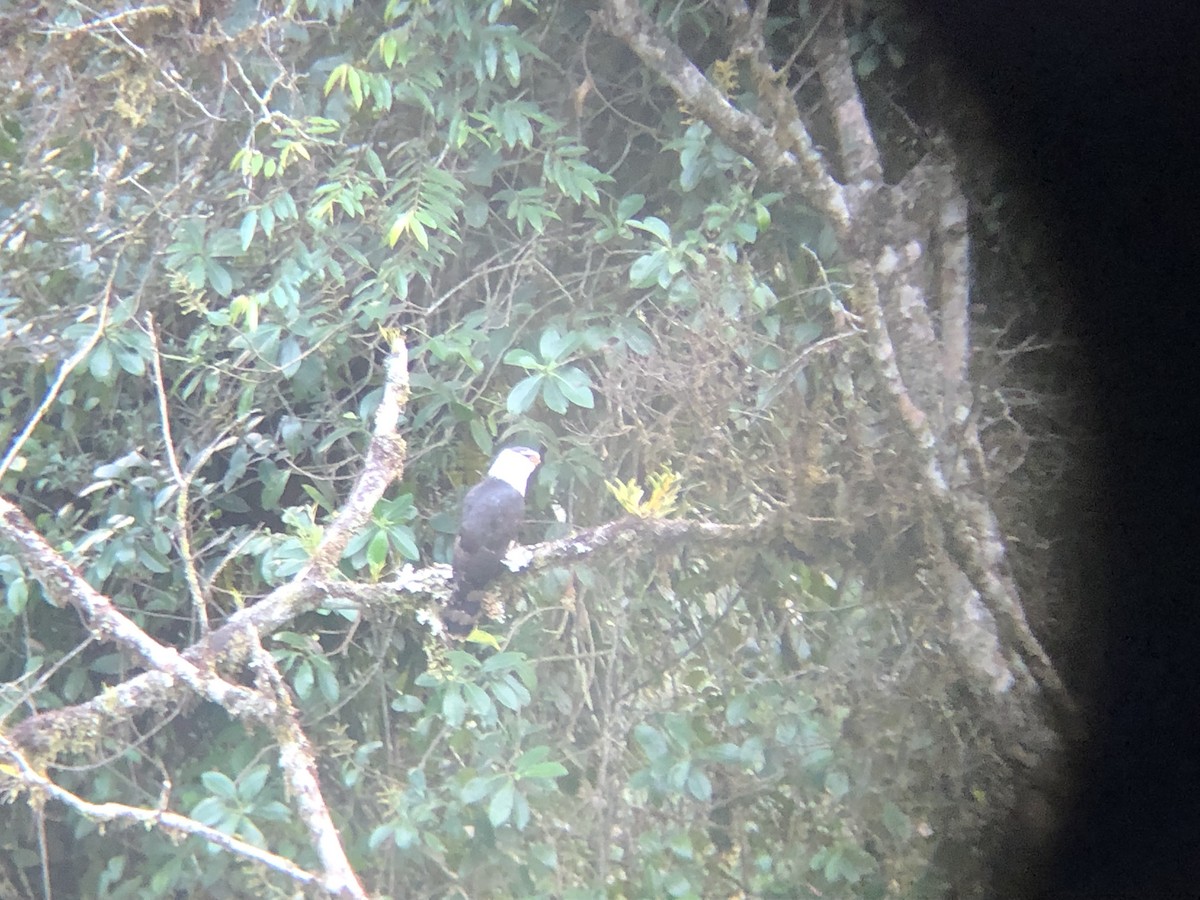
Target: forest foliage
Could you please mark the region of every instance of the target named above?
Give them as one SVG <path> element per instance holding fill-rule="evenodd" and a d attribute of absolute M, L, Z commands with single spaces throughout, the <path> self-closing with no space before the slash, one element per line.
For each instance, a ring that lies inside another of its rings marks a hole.
<path fill-rule="evenodd" d="M 233 0 L 138 6 L 50 1 L 0 6 L 5 94 L 0 101 L 0 477 L 0 489 L 55 551 L 147 635 L 180 651 L 303 571 L 362 469 L 396 339 L 407 345 L 410 398 L 402 411 L 403 471 L 345 546 L 335 572 L 345 583 L 390 584 L 397 571 L 448 562 L 461 494 L 505 442 L 539 446 L 545 460 L 530 488 L 525 543 L 551 540 L 627 516 L 727 525 L 723 540 L 660 540 L 651 526 L 583 558 L 552 561 L 502 583 L 505 619 L 483 625 L 491 638 L 452 645 L 430 628 L 439 591 L 396 591 L 382 603 L 323 602 L 262 638 L 317 762 L 321 793 L 353 870 L 370 896 L 657 897 L 942 896 L 952 880 L 982 888 L 983 841 L 1014 801 L 994 724 L 976 714 L 987 693 L 957 650 L 952 600 L 936 562 L 937 510 L 912 487 L 922 477 L 848 291 L 850 258 L 826 215 L 726 141 L 604 26 L 594 5 L 571 1 Z M 316 873 L 324 863 L 281 768 L 280 732 L 204 699 L 178 695 L 103 732 L 27 750 L 36 770 L 78 799 L 174 812 Z M 39 794 L 2 760 L 4 886 L 22 896 L 293 896 L 294 879 L 237 851 L 157 825 L 121 829 Z M 102 698 L 148 666 L 59 605 L 16 546 L 0 542 L 0 734 L 25 719 Z M 774 116 L 751 61 L 731 52 L 737 2 L 650 3 L 647 13 L 735 109 Z M 766 55 L 822 143 L 836 144 L 837 112 L 816 86 L 805 42 L 829 11 L 804 2 L 791 14 L 763 19 Z M 917 26 L 889 2 L 838 13 L 858 83 L 878 99 L 906 67 Z M 881 102 L 869 107 L 893 182 L 925 151 Z M 224 676 L 250 686 L 262 673 L 244 664 Z"/>

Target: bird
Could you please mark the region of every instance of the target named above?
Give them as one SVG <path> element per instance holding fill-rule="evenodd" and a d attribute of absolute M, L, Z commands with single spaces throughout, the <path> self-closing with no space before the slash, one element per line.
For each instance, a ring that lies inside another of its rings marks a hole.
<path fill-rule="evenodd" d="M 503 448 L 492 463 L 485 477 L 468 491 L 463 502 L 459 529 L 455 540 L 452 559 L 453 583 L 451 595 L 442 616 L 446 630 L 451 636 L 464 637 L 472 631 L 480 615 L 485 587 L 504 571 L 504 557 L 515 539 L 523 517 L 527 482 L 542 460 L 537 450 L 521 446 Z"/>

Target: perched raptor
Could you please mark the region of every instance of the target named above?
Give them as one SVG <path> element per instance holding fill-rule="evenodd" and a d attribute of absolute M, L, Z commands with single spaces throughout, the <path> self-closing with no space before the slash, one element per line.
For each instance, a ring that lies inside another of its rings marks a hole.
<path fill-rule="evenodd" d="M 464 500 L 460 525 L 453 551 L 453 591 L 442 617 L 447 630 L 451 635 L 464 636 L 470 633 L 479 617 L 485 586 L 504 570 L 503 558 L 516 536 L 523 517 L 526 486 L 529 478 L 542 459 L 535 450 L 525 447 L 511 447 L 501 451 L 494 460 L 485 478 L 469 490 Z"/>

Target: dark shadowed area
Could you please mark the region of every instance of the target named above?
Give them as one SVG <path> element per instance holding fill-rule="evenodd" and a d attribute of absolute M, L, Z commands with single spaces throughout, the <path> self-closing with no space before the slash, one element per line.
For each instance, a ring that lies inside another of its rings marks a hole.
<path fill-rule="evenodd" d="M 993 118 L 997 132 L 1043 201 L 1045 215 L 1057 222 L 1062 264 L 1080 293 L 1071 310 L 1072 329 L 1089 350 L 1102 425 L 1104 486 L 1114 512 L 1093 562 L 1102 568 L 1093 601 L 1108 620 L 1096 737 L 1085 763 L 1081 791 L 1044 892 L 1045 897 L 1190 897 L 1200 890 L 1200 823 L 1194 798 L 1200 783 L 1200 728 L 1194 648 L 1199 625 L 1195 442 L 1197 373 L 1193 349 L 1200 331 L 1194 311 L 1196 217 L 1193 190 L 1197 139 L 1190 110 L 1200 88 L 1193 50 L 1200 19 L 1193 8 L 1164 2 L 1101 8 L 1092 3 L 974 3 L 935 3 L 937 29 Z"/>

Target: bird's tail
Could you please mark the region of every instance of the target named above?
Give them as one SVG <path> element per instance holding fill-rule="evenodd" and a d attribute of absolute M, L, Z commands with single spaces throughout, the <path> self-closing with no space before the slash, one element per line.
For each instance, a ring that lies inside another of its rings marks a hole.
<path fill-rule="evenodd" d="M 450 598 L 443 610 L 442 619 L 448 635 L 459 638 L 465 638 L 474 628 L 480 616 L 484 595 L 483 590 L 473 589 L 463 582 L 458 580 L 455 584 Z"/>

